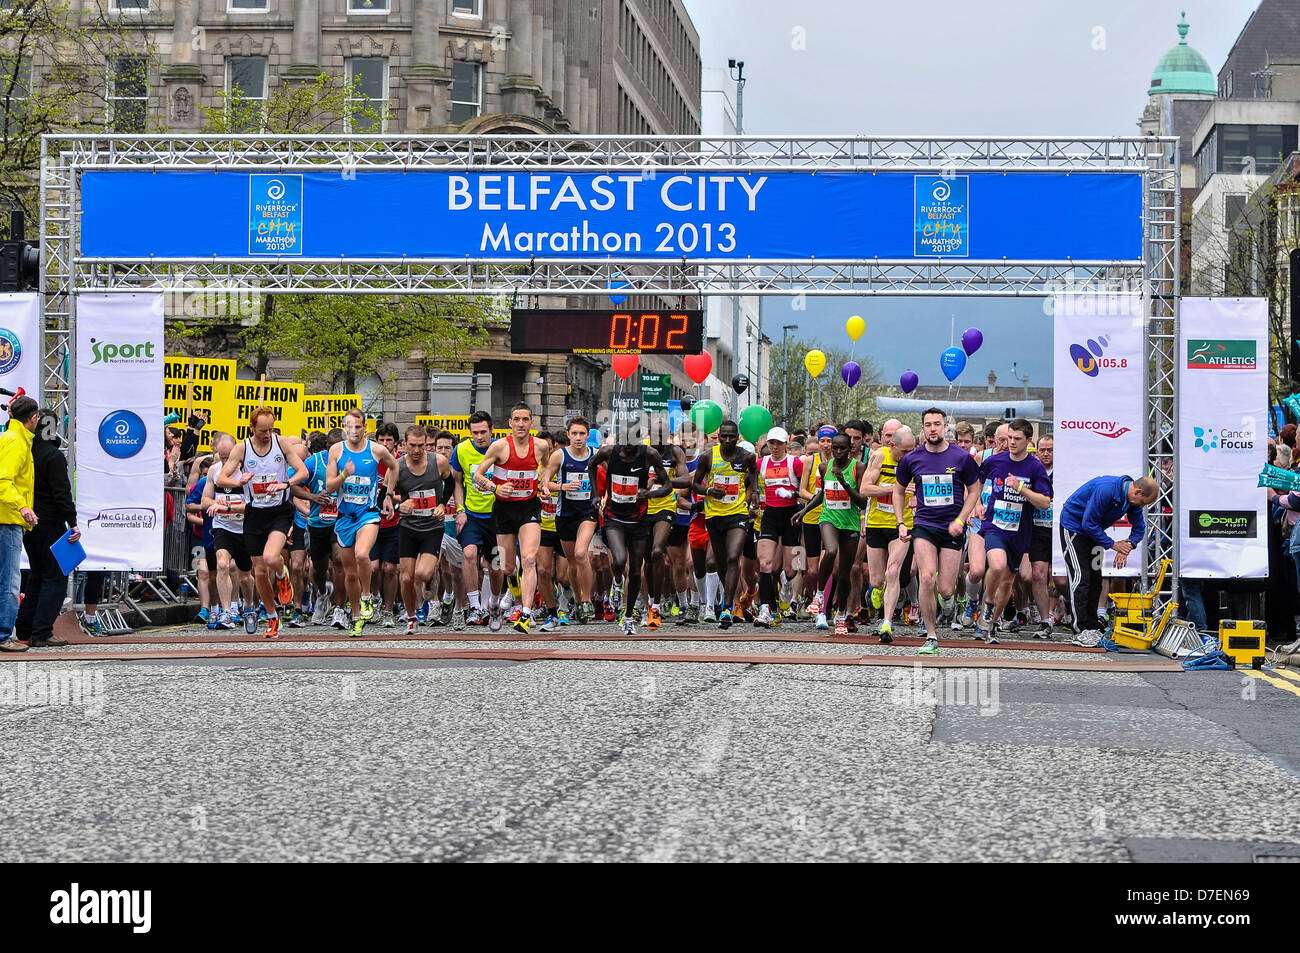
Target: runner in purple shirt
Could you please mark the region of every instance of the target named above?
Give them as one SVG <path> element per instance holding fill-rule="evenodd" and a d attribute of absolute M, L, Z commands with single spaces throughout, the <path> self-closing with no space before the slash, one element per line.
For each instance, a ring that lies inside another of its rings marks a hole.
<path fill-rule="evenodd" d="M 914 548 L 914 561 L 917 568 L 921 608 L 927 638 L 917 654 L 938 654 L 936 625 L 936 571 L 938 594 L 946 603 L 955 593 L 966 523 L 979 498 L 980 485 L 977 466 L 969 453 L 944 439 L 945 413 L 933 407 L 922 414 L 923 443 L 905 456 L 897 468 L 894 489 L 894 512 L 900 517 L 904 512 L 904 491 L 909 484 L 915 483 Z M 910 531 L 899 519 L 899 540 L 907 540 Z"/>
<path fill-rule="evenodd" d="M 986 591 L 993 606 L 991 617 L 977 621 L 974 632 L 977 639 L 995 641 L 996 625 L 1011 595 L 1012 579 L 1029 547 L 1034 509 L 1045 509 L 1051 505 L 1052 480 L 1037 457 L 1027 454 L 1032 432 L 1032 425 L 1023 418 L 1017 418 L 1009 424 L 1008 450 L 989 457 L 980 468 L 981 483 L 991 491 L 987 505 L 980 503 L 974 514 L 982 520 L 981 535 L 984 541 L 988 564 Z M 1034 633 L 1035 637 L 1050 638 L 1050 622 Z"/>

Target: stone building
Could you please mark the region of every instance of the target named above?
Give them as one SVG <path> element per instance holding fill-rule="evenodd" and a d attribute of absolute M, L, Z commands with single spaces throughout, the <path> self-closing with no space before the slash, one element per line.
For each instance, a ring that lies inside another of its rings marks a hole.
<path fill-rule="evenodd" d="M 112 132 L 202 131 L 202 107 L 220 106 L 220 91 L 238 86 L 245 98 L 257 100 L 283 84 L 308 83 L 322 73 L 359 85 L 359 94 L 381 118 L 356 124 L 355 133 L 425 134 L 442 133 L 700 134 L 701 86 L 700 40 L 681 0 L 109 0 L 108 15 L 129 24 L 141 34 L 141 56 L 118 57 L 107 65 L 107 115 Z M 566 408 L 594 415 L 609 388 L 608 360 L 568 355 L 511 355 L 507 329 L 502 329 L 484 346 L 463 354 L 463 365 L 439 370 L 491 373 L 494 417 L 521 398 L 544 410 L 543 426 L 560 426 Z M 418 353 L 388 369 L 388 387 L 375 375 L 359 384 L 369 411 L 402 422 L 428 410 L 430 368 Z M 646 370 L 673 374 L 672 397 L 693 388 L 678 364 L 647 356 L 641 362 Z M 231 356 L 237 327 L 223 339 L 183 346 L 212 356 Z M 297 365 L 289 358 L 276 357 L 266 371 L 272 379 L 289 379 Z M 538 307 L 602 307 L 602 302 L 542 298 Z"/>

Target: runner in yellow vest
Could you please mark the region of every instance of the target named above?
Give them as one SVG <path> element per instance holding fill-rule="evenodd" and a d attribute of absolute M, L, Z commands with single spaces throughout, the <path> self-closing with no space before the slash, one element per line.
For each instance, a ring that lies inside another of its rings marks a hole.
<path fill-rule="evenodd" d="M 897 602 L 902 580 L 910 579 L 912 558 L 911 539 L 899 540 L 898 516 L 894 511 L 893 493 L 896 467 L 903 457 L 917 446 L 915 436 L 909 428 L 900 425 L 882 429 L 882 439 L 888 441 L 872 454 L 863 478 L 862 491 L 871 500 L 866 519 L 867 552 L 873 604 L 884 609 L 878 632 L 882 644 L 892 642 L 892 615 Z M 913 525 L 913 497 L 908 486 L 904 501 L 903 521 L 910 530 Z"/>

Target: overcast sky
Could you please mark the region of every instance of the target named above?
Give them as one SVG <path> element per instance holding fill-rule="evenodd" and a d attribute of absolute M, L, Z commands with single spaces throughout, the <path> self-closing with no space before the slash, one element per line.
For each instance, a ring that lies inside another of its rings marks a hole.
<path fill-rule="evenodd" d="M 1139 0 L 927 0 L 917 3 L 863 0 L 683 0 L 700 35 L 703 66 L 724 68 L 731 57 L 745 62 L 744 132 L 758 134 L 1057 135 L 1135 135 L 1156 61 L 1179 41 L 1176 26 L 1184 9 L 1191 29 L 1187 39 L 1217 72 L 1258 0 L 1197 0 L 1183 4 Z M 1001 382 L 1011 384 L 1011 360 L 1039 386 L 1051 380 L 1051 323 L 1039 301 L 934 299 L 809 299 L 807 312 L 791 312 L 789 300 L 772 298 L 764 306 L 765 332 L 779 341 L 782 325 L 797 322 L 835 347 L 849 344 L 842 327 L 847 316 L 859 312 L 868 322 L 866 342 L 891 380 L 911 366 L 926 383 L 939 383 L 938 354 L 947 344 L 954 311 L 958 338 L 964 326 L 977 325 L 985 332 L 985 347 L 972 358 L 959 382 L 976 385 L 995 369 Z"/>

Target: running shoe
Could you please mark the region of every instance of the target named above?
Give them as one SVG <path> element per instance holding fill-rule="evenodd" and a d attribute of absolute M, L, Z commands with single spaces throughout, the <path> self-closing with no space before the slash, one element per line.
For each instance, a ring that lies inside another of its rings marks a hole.
<path fill-rule="evenodd" d="M 620 633 L 626 635 L 636 635 L 637 631 L 637 623 L 634 615 L 625 614 L 620 625 Z"/>
<path fill-rule="evenodd" d="M 698 621 L 702 623 L 715 623 L 717 620 L 712 607 L 704 607 L 701 612 Z"/>
<path fill-rule="evenodd" d="M 889 620 L 882 620 L 879 626 L 876 634 L 882 644 L 889 644 L 893 642 L 892 627 Z"/>
<path fill-rule="evenodd" d="M 931 635 L 926 638 L 922 646 L 918 647 L 917 654 L 932 655 L 937 655 L 939 652 L 939 644 L 936 636 Z"/>
<path fill-rule="evenodd" d="M 521 607 L 516 606 L 511 615 L 509 620 L 514 630 L 523 634 L 529 634 L 532 620 L 531 613 L 523 611 Z"/>
<path fill-rule="evenodd" d="M 489 611 L 489 629 L 493 632 L 499 632 L 502 626 L 504 617 L 504 609 L 499 606 L 497 608 Z"/>
<path fill-rule="evenodd" d="M 470 607 L 465 618 L 465 624 L 469 626 L 480 626 L 486 623 L 485 617 L 481 607 Z"/>
<path fill-rule="evenodd" d="M 881 609 L 883 606 L 883 588 L 871 588 L 871 605 L 876 609 Z"/>
<path fill-rule="evenodd" d="M 93 620 L 88 619 L 84 613 L 78 612 L 77 619 L 79 626 L 84 633 L 89 636 L 95 637 L 104 635 L 104 631 L 102 625 L 97 618 Z"/>
<path fill-rule="evenodd" d="M 247 634 L 251 635 L 256 634 L 259 622 L 258 612 L 254 609 L 250 607 L 243 612 L 243 622 Z"/>
<path fill-rule="evenodd" d="M 571 621 L 569 615 L 565 610 L 557 609 L 552 615 L 559 626 L 567 626 L 571 624 Z"/>
<path fill-rule="evenodd" d="M 287 572 L 282 576 L 277 576 L 274 580 L 277 600 L 281 606 L 289 606 L 293 603 L 294 592 L 291 580 Z"/>
<path fill-rule="evenodd" d="M 733 619 L 731 611 L 724 608 L 718 617 L 718 629 L 728 629 L 732 626 Z"/>
<path fill-rule="evenodd" d="M 413 634 L 418 631 L 419 619 L 408 617 L 406 624 L 406 630 L 407 634 Z"/>
<path fill-rule="evenodd" d="M 1049 621 L 1041 621 L 1032 629 L 1032 635 L 1034 639 L 1051 640 L 1054 633 L 1053 624 Z"/>
<path fill-rule="evenodd" d="M 826 630 L 829 628 L 826 617 L 825 612 L 818 612 L 815 621 L 815 628 L 819 630 Z"/>
<path fill-rule="evenodd" d="M 1018 632 L 1021 627 L 1021 625 L 1018 619 L 1000 621 L 997 627 L 997 631 L 1012 633 Z"/>
<path fill-rule="evenodd" d="M 466 624 L 466 618 L 464 610 L 457 608 L 452 612 L 451 626 L 454 631 L 464 631 Z"/>
<path fill-rule="evenodd" d="M 287 623 L 290 627 L 297 628 L 304 628 L 307 624 L 307 620 L 303 613 L 299 610 L 295 610 Z"/>
<path fill-rule="evenodd" d="M 682 611 L 679 605 L 675 601 L 670 608 L 670 614 L 675 618 L 681 616 Z"/>
<path fill-rule="evenodd" d="M 658 607 L 652 606 L 647 610 L 646 621 L 646 627 L 653 630 L 659 628 L 662 623 L 661 611 Z"/>
<path fill-rule="evenodd" d="M 342 606 L 333 609 L 333 616 L 330 624 L 332 628 L 343 629 L 349 628 L 350 623 L 350 617 L 348 613 Z"/>
<path fill-rule="evenodd" d="M 237 621 L 234 615 L 229 609 L 220 614 L 217 621 L 216 626 L 219 630 L 234 630 L 237 626 Z"/>
<path fill-rule="evenodd" d="M 990 603 L 984 602 L 981 611 L 979 628 L 986 632 L 991 631 L 993 627 L 992 612 L 992 607 Z"/>
<path fill-rule="evenodd" d="M 1079 633 L 1069 644 L 1085 647 L 1096 647 L 1100 644 L 1102 637 L 1102 633 L 1096 629 L 1091 629 Z"/>
<path fill-rule="evenodd" d="M 318 626 L 326 624 L 327 618 L 330 612 L 330 607 L 329 603 L 322 599 L 318 599 L 310 620 L 311 625 Z"/>
<path fill-rule="evenodd" d="M 443 601 L 441 609 L 441 617 L 440 621 L 441 625 L 446 626 L 452 624 L 455 610 L 454 605 L 452 601 Z"/>
<path fill-rule="evenodd" d="M 847 636 L 849 632 L 846 616 L 840 612 L 835 612 L 834 635 L 840 637 Z"/>
<path fill-rule="evenodd" d="M 1036 603 L 1031 603 L 1027 611 L 1027 620 L 1028 624 L 1036 626 L 1042 623 L 1042 616 Z"/>
<path fill-rule="evenodd" d="M 808 605 L 806 609 L 807 614 L 815 616 L 822 613 L 822 598 L 820 593 L 817 593 Z"/>
<path fill-rule="evenodd" d="M 609 599 L 605 599 L 603 606 L 603 619 L 607 622 L 612 622 L 616 621 L 616 614 L 614 608 Z"/>
<path fill-rule="evenodd" d="M 203 606 L 199 611 L 197 615 L 197 620 L 205 624 L 209 624 L 210 618 L 209 607 Z"/>
<path fill-rule="evenodd" d="M 358 638 L 362 637 L 365 624 L 367 620 L 363 617 L 351 620 L 351 625 L 350 636 L 354 638 Z"/>
<path fill-rule="evenodd" d="M 558 614 L 554 613 L 548 613 L 538 627 L 538 631 L 550 633 L 557 630 L 561 623 Z"/>
<path fill-rule="evenodd" d="M 277 639 L 280 634 L 280 620 L 277 616 L 269 619 L 264 634 L 264 638 L 269 639 Z"/>
<path fill-rule="evenodd" d="M 700 620 L 699 605 L 694 603 L 688 603 L 685 615 L 685 620 L 686 624 L 697 624 Z"/>
<path fill-rule="evenodd" d="M 360 601 L 360 609 L 359 616 L 361 620 L 367 622 L 373 619 L 375 613 L 373 597 L 367 596 L 363 596 Z"/>
<path fill-rule="evenodd" d="M 845 634 L 852 633 L 856 633 L 858 629 L 857 621 L 852 614 L 845 617 Z"/>
<path fill-rule="evenodd" d="M 220 620 L 220 614 L 214 611 L 210 616 L 206 624 L 206 628 L 211 631 L 219 630 Z"/>
<path fill-rule="evenodd" d="M 760 607 L 759 613 L 753 622 L 756 627 L 769 628 L 773 623 L 770 607 L 766 604 Z"/>
<path fill-rule="evenodd" d="M 426 601 L 420 605 L 416 613 L 416 619 L 419 624 L 428 624 L 430 603 Z"/>

